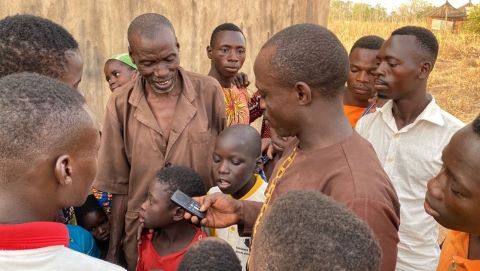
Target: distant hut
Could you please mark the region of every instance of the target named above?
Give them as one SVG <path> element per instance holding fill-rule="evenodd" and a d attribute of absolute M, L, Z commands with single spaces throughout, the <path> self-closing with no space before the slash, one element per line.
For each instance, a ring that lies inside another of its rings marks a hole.
<path fill-rule="evenodd" d="M 458 10 L 466 14 L 467 18 L 468 16 L 471 11 L 475 6 L 474 5 L 471 1 L 472 0 L 468 0 L 470 1 L 466 4 L 458 8 Z"/>
<path fill-rule="evenodd" d="M 466 13 L 459 10 L 452 6 L 447 0 L 443 5 L 437 8 L 426 14 L 428 23 L 433 30 L 449 30 L 453 32 L 456 32 L 467 18 Z"/>

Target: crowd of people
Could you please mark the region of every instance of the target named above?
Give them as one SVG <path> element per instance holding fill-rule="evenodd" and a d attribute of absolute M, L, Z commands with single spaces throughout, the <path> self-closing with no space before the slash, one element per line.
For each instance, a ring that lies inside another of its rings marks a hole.
<path fill-rule="evenodd" d="M 0 270 L 161 270 L 331 270 L 414 271 L 480 270 L 480 179 L 476 174 L 480 167 L 480 116 L 467 125 L 442 109 L 426 88 L 438 54 L 439 46 L 434 33 L 422 27 L 407 26 L 394 30 L 387 39 L 372 35 L 359 38 L 348 53 L 335 34 L 326 28 L 315 24 L 296 24 L 281 30 L 265 42 L 254 61 L 255 84 L 251 85 L 247 75 L 241 72 L 247 52 L 245 34 L 234 23 L 223 23 L 213 30 L 205 54 L 212 62 L 208 75 L 193 73 L 180 67 L 179 43 L 172 23 L 161 14 L 147 13 L 134 18 L 126 32 L 129 50 L 106 59 L 104 67 L 105 78 L 112 93 L 106 106 L 101 130 L 78 88 L 82 78 L 83 59 L 76 40 L 65 28 L 47 19 L 31 15 L 16 15 L 0 19 L 0 244 Z M 198 202 L 205 217 L 200 218 L 170 199 L 178 189 Z M 437 242 L 439 224 L 450 230 L 442 243 Z M 249 125 L 263 116 L 260 132 Z"/>

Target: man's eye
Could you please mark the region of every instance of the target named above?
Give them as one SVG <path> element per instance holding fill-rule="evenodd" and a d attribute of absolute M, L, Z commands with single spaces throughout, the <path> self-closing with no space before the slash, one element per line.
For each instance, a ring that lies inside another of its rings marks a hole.
<path fill-rule="evenodd" d="M 118 77 L 120 74 L 120 72 L 115 72 L 114 75 L 116 77 Z"/>

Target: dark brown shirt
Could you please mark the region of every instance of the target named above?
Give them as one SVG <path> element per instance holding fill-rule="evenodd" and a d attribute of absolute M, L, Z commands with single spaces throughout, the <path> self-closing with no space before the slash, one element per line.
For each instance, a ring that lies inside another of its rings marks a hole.
<path fill-rule="evenodd" d="M 384 171 L 371 145 L 354 131 L 351 137 L 340 143 L 320 149 L 309 151 L 298 150 L 294 161 L 278 181 L 275 189 L 272 194 L 271 202 L 284 193 L 295 190 L 313 190 L 321 192 L 344 204 L 368 224 L 377 237 L 383 253 L 382 264 L 382 270 L 395 270 L 397 252 L 398 234 L 400 219 L 399 211 L 400 207 L 395 191 L 388 177 Z M 252 227 L 261 206 L 257 203 L 244 201 L 244 233 L 248 232 Z M 282 159 L 277 165 L 272 175 L 272 179 L 282 162 L 293 150 L 299 143 L 296 139 L 284 152 Z"/>

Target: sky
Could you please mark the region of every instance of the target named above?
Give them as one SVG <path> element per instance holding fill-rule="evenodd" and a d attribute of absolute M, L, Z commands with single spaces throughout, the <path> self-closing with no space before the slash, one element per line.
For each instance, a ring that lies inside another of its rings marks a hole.
<path fill-rule="evenodd" d="M 369 4 L 373 6 L 377 4 L 379 4 L 387 9 L 388 14 L 389 13 L 394 10 L 399 6 L 404 3 L 408 2 L 408 0 L 349 0 L 355 3 L 365 3 Z M 457 8 L 469 2 L 467 1 L 469 0 L 449 0 L 450 4 Z M 435 6 L 439 6 L 444 4 L 446 0 L 428 0 L 426 1 L 431 3 Z M 479 4 L 480 0 L 472 0 L 473 5 L 474 4 Z"/>

